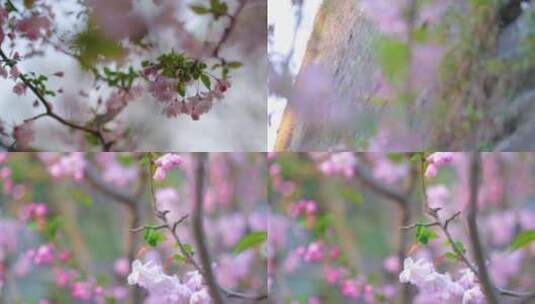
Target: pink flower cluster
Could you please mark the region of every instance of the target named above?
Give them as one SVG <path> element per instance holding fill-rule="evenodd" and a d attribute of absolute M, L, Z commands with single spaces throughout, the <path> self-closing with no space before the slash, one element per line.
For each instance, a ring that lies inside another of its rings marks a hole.
<path fill-rule="evenodd" d="M 404 260 L 403 270 L 399 276 L 400 282 L 405 283 L 409 283 L 418 287 L 424 298 L 433 299 L 439 302 L 445 302 L 469 304 L 483 303 L 484 299 L 479 286 L 476 282 L 476 278 L 472 271 L 468 269 L 464 269 L 460 271 L 461 277 L 455 282 L 449 274 L 442 274 L 437 272 L 432 264 L 422 259 L 415 261 L 409 257 Z"/>
<path fill-rule="evenodd" d="M 52 35 L 52 24 L 49 18 L 45 16 L 33 15 L 34 16 L 27 17 L 19 21 L 15 25 L 15 30 L 19 31 L 24 36 L 31 40 L 36 40 L 42 37 L 44 38 Z"/>
<path fill-rule="evenodd" d="M 38 221 L 42 221 L 47 214 L 48 210 L 46 204 L 42 203 L 30 203 L 25 205 L 22 209 L 20 214 L 20 218 L 25 221 L 31 220 L 32 219 Z"/>
<path fill-rule="evenodd" d="M 64 177 L 69 177 L 73 178 L 77 182 L 83 180 L 84 176 L 84 171 L 87 164 L 83 152 L 73 152 L 66 155 L 60 157 L 56 160 L 48 165 L 48 170 L 51 175 L 56 179 Z"/>
<path fill-rule="evenodd" d="M 374 303 L 375 299 L 375 288 L 367 282 L 365 278 L 360 277 L 358 278 L 353 278 L 344 280 L 341 285 L 341 293 L 346 297 L 358 300 L 361 298 L 364 300 L 364 303 Z"/>
<path fill-rule="evenodd" d="M 301 200 L 291 205 L 290 208 L 289 212 L 292 217 L 296 218 L 302 215 L 313 215 L 317 212 L 318 208 L 317 206 L 317 202 L 313 200 Z"/>
<path fill-rule="evenodd" d="M 148 90 L 156 100 L 164 104 L 163 114 L 170 118 L 178 117 L 181 113 L 191 116 L 193 120 L 198 120 L 200 116 L 210 111 L 214 104 L 218 101 L 224 98 L 225 92 L 231 87 L 231 83 L 227 80 L 217 79 L 213 89 L 205 92 L 201 92 L 189 97 L 179 100 L 177 90 L 177 80 L 159 74 L 157 67 L 153 65 L 144 69 L 143 74 L 146 79 L 150 82 Z"/>
<path fill-rule="evenodd" d="M 428 163 L 428 165 L 425 172 L 425 176 L 428 177 L 433 177 L 437 175 L 439 169 L 446 164 L 451 162 L 453 159 L 453 154 L 450 152 L 436 152 L 431 154 L 425 159 Z"/>
<path fill-rule="evenodd" d="M 37 249 L 31 249 L 27 252 L 27 256 L 31 259 L 34 264 L 39 266 L 52 264 L 54 261 L 54 249 L 53 245 L 49 244 L 39 246 Z"/>
<path fill-rule="evenodd" d="M 322 160 L 319 165 L 319 170 L 325 174 L 330 176 L 337 174 L 341 174 L 347 178 L 351 178 L 354 173 L 354 167 L 357 162 L 355 155 L 351 152 L 341 152 L 337 153 L 332 153 L 328 154 L 327 159 Z"/>
<path fill-rule="evenodd" d="M 170 303 L 210 304 L 212 302 L 207 288 L 203 283 L 203 279 L 200 273 L 196 271 L 186 273 L 183 283 L 176 275 L 171 276 L 164 273 L 162 266 L 152 261 L 144 263 L 139 260 L 135 260 L 132 265 L 132 271 L 128 277 L 128 284 L 133 285 L 137 285 L 147 289 L 149 296 L 146 303 Z"/>
<path fill-rule="evenodd" d="M 170 118 L 179 116 L 181 114 L 189 115 L 194 120 L 199 120 L 201 115 L 208 113 L 216 102 L 224 98 L 224 94 L 231 86 L 230 82 L 225 80 L 217 80 L 214 89 L 206 92 L 202 92 L 184 99 L 180 101 L 176 100 L 172 101 L 164 107 L 163 113 Z"/>
<path fill-rule="evenodd" d="M 296 253 L 297 255 L 302 257 L 305 262 L 321 262 L 324 258 L 325 244 L 321 241 L 315 241 L 306 246 L 307 247 L 301 246 L 296 249 Z"/>
<path fill-rule="evenodd" d="M 171 153 L 167 153 L 155 160 L 155 164 L 157 167 L 153 176 L 154 180 L 164 180 L 168 171 L 172 169 L 180 166 L 183 162 L 182 157 L 177 154 Z"/>
<path fill-rule="evenodd" d="M 10 195 L 12 198 L 19 199 L 25 195 L 26 191 L 26 187 L 22 184 L 15 184 L 12 178 L 12 171 L 8 166 L 0 167 L 0 182 L 2 186 L 1 190 L 6 194 Z M 7 153 L 0 153 L 0 164 L 4 162 L 7 158 L 9 154 Z"/>

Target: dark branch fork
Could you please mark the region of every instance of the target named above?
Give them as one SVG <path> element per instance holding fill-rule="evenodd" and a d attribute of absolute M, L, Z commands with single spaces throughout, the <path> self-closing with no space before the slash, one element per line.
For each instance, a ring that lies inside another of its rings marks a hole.
<path fill-rule="evenodd" d="M 268 294 L 258 294 L 258 295 L 243 293 L 224 288 L 218 285 L 214 278 L 210 282 L 207 278 L 207 273 L 212 271 L 212 265 L 209 263 L 210 259 L 206 244 L 206 238 L 204 233 L 204 229 L 199 229 L 198 225 L 202 225 L 202 210 L 204 194 L 204 182 L 199 182 L 205 178 L 204 164 L 206 156 L 203 152 L 201 155 L 197 155 L 197 164 L 195 180 L 196 180 L 195 189 L 194 227 L 193 231 L 199 248 L 204 247 L 206 251 L 202 254 L 206 255 L 201 258 L 201 263 L 196 261 L 187 249 L 181 240 L 176 231 L 179 224 L 183 223 L 190 215 L 184 215 L 178 221 L 171 222 L 167 217 L 169 210 L 160 210 L 157 206 L 155 196 L 153 180 L 149 179 L 149 184 L 152 206 L 154 214 L 163 224 L 155 226 L 144 226 L 132 229 L 133 232 L 140 232 L 147 228 L 161 230 L 167 230 L 171 235 L 175 241 L 181 253 L 189 264 L 191 264 L 205 279 L 211 293 L 212 297 L 215 290 L 217 295 L 223 294 L 227 299 L 235 298 L 252 301 L 259 301 L 268 299 Z M 225 300 L 221 298 L 213 298 L 215 303 L 224 303 Z M 149 177 L 151 172 L 149 171 Z"/>
<path fill-rule="evenodd" d="M 449 224 L 462 213 L 458 211 L 448 218 L 443 223 L 440 219 L 439 214 L 440 208 L 431 208 L 428 201 L 427 192 L 424 174 L 424 167 L 425 159 L 422 158 L 420 168 L 424 213 L 431 217 L 434 221 L 429 223 L 421 224 L 414 224 L 400 229 L 411 229 L 423 224 L 425 227 L 438 226 L 445 235 L 452 250 L 457 256 L 475 275 L 481 284 L 486 298 L 489 303 L 498 303 L 495 295 L 498 294 L 511 297 L 520 298 L 521 304 L 535 297 L 535 293 L 513 291 L 493 286 L 488 275 L 487 268 L 482 252 L 482 247 L 479 240 L 476 221 L 477 205 L 477 195 L 479 187 L 480 161 L 480 156 L 479 152 L 474 152 L 471 159 L 470 166 L 470 210 L 467 218 L 469 227 L 470 240 L 473 248 L 480 253 L 473 254 L 476 260 L 476 265 L 472 264 L 462 250 L 455 245 L 455 242 L 449 231 Z M 486 277 L 482 277 L 482 273 L 487 273 Z"/>
<path fill-rule="evenodd" d="M 25 123 L 32 122 L 40 118 L 45 117 L 49 117 L 66 126 L 73 129 L 81 131 L 94 136 L 99 140 L 102 145 L 104 151 L 108 151 L 113 143 L 106 141 L 102 131 L 99 129 L 95 129 L 75 123 L 66 119 L 55 112 L 54 112 L 52 107 L 45 97 L 26 77 L 22 72 L 18 77 L 24 84 L 27 87 L 32 91 L 37 98 L 40 103 L 44 106 L 45 112 L 25 120 Z M 7 56 L 1 48 L 0 50 L 0 56 L 3 62 L 12 68 L 16 66 L 16 62 Z"/>
<path fill-rule="evenodd" d="M 426 227 L 439 227 L 446 237 L 453 251 L 458 257 L 478 278 L 481 282 L 479 266 L 487 267 L 485 263 L 477 263 L 477 266 L 472 264 L 466 256 L 455 244 L 455 242 L 449 231 L 449 224 L 461 215 L 461 211 L 458 211 L 442 222 L 439 216 L 440 208 L 432 208 L 429 206 L 426 189 L 426 185 L 424 177 L 424 163 L 425 159 L 421 159 L 421 164 L 420 169 L 422 193 L 424 202 L 423 207 L 424 213 L 433 219 L 431 222 L 422 224 L 413 224 L 401 227 L 402 230 L 407 230 L 415 228 L 422 225 Z M 381 195 L 397 204 L 404 210 L 410 202 L 410 191 L 405 194 L 398 190 L 388 186 L 375 179 L 367 170 L 359 167 L 360 165 L 355 167 L 355 176 L 363 185 L 367 186 L 373 191 Z M 491 285 L 491 290 L 503 296 L 507 296 L 521 299 L 519 303 L 526 303 L 535 298 L 535 292 L 518 292 L 502 288 L 498 288 Z M 481 161 L 477 158 L 473 158 L 471 164 L 471 204 L 477 201 L 478 177 L 473 174 L 479 174 L 480 167 L 473 162 Z M 475 217 L 473 212 L 468 218 L 468 221 L 475 225 Z M 470 235 L 477 233 L 477 230 L 471 230 Z M 476 246 L 481 247 L 478 237 Z M 471 242 L 475 241 L 471 238 Z"/>

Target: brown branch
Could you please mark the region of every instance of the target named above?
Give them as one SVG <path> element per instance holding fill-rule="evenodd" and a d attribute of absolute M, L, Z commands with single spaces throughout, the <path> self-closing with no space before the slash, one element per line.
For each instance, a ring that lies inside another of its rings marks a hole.
<path fill-rule="evenodd" d="M 396 203 L 403 208 L 408 204 L 408 197 L 398 190 L 387 186 L 382 183 L 374 178 L 368 170 L 363 168 L 360 164 L 354 167 L 355 176 L 361 183 L 369 188 L 373 191 L 387 198 Z"/>
<path fill-rule="evenodd" d="M 212 57 L 219 59 L 223 62 L 225 62 L 226 61 L 222 58 L 221 58 L 219 54 L 223 46 L 229 38 L 237 23 L 237 19 L 239 15 L 245 6 L 247 2 L 247 0 L 240 0 L 239 5 L 235 13 L 231 15 L 230 14 L 224 15 L 230 19 L 230 23 L 225 29 L 220 39 L 212 52 Z"/>
<path fill-rule="evenodd" d="M 31 118 L 25 120 L 25 122 L 34 121 L 40 118 L 45 117 L 49 117 L 64 125 L 73 129 L 85 132 L 94 136 L 101 142 L 102 147 L 104 151 L 109 151 L 111 147 L 111 143 L 106 142 L 105 138 L 100 130 L 96 130 L 83 125 L 79 125 L 64 118 L 59 115 L 53 111 L 52 107 L 45 97 L 26 77 L 22 72 L 18 77 L 34 94 L 37 98 L 40 103 L 44 106 L 45 112 Z M 3 61 L 11 68 L 16 67 L 16 62 L 8 57 L 3 51 L 4 50 L 0 49 L 0 56 Z"/>
<path fill-rule="evenodd" d="M 206 279 L 206 274 L 202 266 L 197 262 L 186 248 L 177 233 L 176 230 L 179 224 L 183 222 L 189 215 L 182 216 L 179 220 L 172 223 L 167 219 L 168 210 L 159 210 L 156 203 L 153 179 L 151 177 L 148 182 L 150 190 L 152 205 L 155 216 L 163 222 L 163 224 L 155 227 L 148 226 L 146 227 L 153 228 L 164 229 L 168 230 L 178 246 L 180 252 L 185 259 L 189 263 Z M 216 288 L 228 298 L 236 298 L 255 301 L 266 300 L 268 297 L 267 293 L 261 293 L 257 295 L 243 293 L 224 288 L 220 286 L 216 284 Z M 149 168 L 149 176 L 152 176 L 151 165 L 150 163 Z M 136 227 L 134 232 L 144 231 L 144 230 Z M 200 184 L 196 182 L 196 187 L 200 186 Z M 204 241 L 204 236 L 202 238 Z"/>
<path fill-rule="evenodd" d="M 95 168 L 95 164 L 91 165 L 86 167 L 85 174 L 86 179 L 91 186 L 114 200 L 118 203 L 124 205 L 128 209 L 131 216 L 130 230 L 136 229 L 140 224 L 142 220 L 141 209 L 142 204 L 137 197 L 141 197 L 144 193 L 140 190 L 134 194 L 130 194 L 122 191 L 108 184 L 98 177 L 98 173 Z M 133 234 L 129 234 L 129 238 L 127 242 L 127 252 L 126 254 L 129 262 L 131 265 L 135 257 L 137 248 L 139 244 L 138 238 Z M 137 285 L 130 296 L 131 298 L 131 303 L 136 304 L 141 302 L 141 290 Z M 146 180 L 143 173 L 141 176 L 141 181 Z M 144 189 L 141 186 L 140 189 Z"/>
<path fill-rule="evenodd" d="M 212 298 L 215 304 L 220 304 L 224 303 L 214 275 L 212 269 L 212 264 L 206 243 L 206 239 L 203 225 L 204 213 L 204 184 L 206 172 L 207 153 L 200 153 L 196 155 L 195 182 L 194 204 L 193 217 L 193 232 L 199 253 L 202 267 L 204 271 L 205 280 Z"/>
<path fill-rule="evenodd" d="M 467 216 L 469 235 L 474 258 L 477 264 L 479 281 L 486 299 L 487 303 L 492 304 L 498 303 L 496 292 L 489 276 L 481 243 L 479 236 L 477 225 L 477 208 L 481 166 L 481 157 L 479 152 L 473 152 L 471 156 L 470 165 L 470 201 L 468 214 Z"/>
<path fill-rule="evenodd" d="M 422 225 L 429 226 L 438 226 L 445 235 L 451 248 L 459 259 L 473 272 L 480 282 L 484 289 L 485 296 L 489 303 L 498 303 L 496 299 L 496 294 L 522 299 L 519 303 L 528 303 L 531 299 L 535 298 L 535 293 L 513 291 L 501 288 L 497 288 L 491 285 L 486 287 L 490 289 L 491 294 L 494 295 L 495 302 L 490 302 L 487 296 L 487 290 L 485 287 L 480 274 L 482 267 L 486 272 L 486 265 L 483 258 L 481 246 L 479 245 L 480 259 L 476 258 L 477 267 L 470 262 L 464 253 L 457 247 L 449 231 L 449 224 L 462 213 L 459 211 L 441 223 L 438 213 L 441 208 L 431 208 L 429 205 L 426 190 L 426 185 L 424 175 L 424 167 L 425 159 L 421 158 L 421 178 L 424 204 L 423 205 L 424 213 L 433 218 L 436 221 Z M 480 244 L 477 232 L 476 218 L 475 214 L 477 211 L 477 197 L 480 169 L 480 155 L 475 151 L 471 164 L 470 187 L 470 210 L 468 218 L 471 241 L 474 236 L 474 231 L 477 238 L 477 245 Z M 418 226 L 418 224 L 405 227 L 401 229 L 409 229 Z M 487 272 L 488 283 L 490 283 L 490 279 Z"/>

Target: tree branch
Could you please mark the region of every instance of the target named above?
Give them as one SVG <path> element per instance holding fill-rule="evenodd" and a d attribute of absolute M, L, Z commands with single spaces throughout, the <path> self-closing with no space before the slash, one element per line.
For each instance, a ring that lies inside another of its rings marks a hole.
<path fill-rule="evenodd" d="M 374 178 L 368 170 L 364 168 L 360 165 L 354 167 L 355 176 L 361 183 L 369 188 L 373 191 L 391 200 L 396 203 L 401 207 L 404 208 L 404 206 L 408 204 L 408 197 L 402 193 L 398 190 L 387 186 L 382 183 Z"/>
<path fill-rule="evenodd" d="M 40 103 L 44 106 L 45 112 L 31 118 L 26 121 L 34 121 L 40 118 L 47 116 L 59 122 L 60 123 L 73 129 L 85 132 L 94 136 L 101 142 L 104 151 L 109 151 L 112 143 L 106 142 L 106 141 L 101 131 L 77 124 L 67 120 L 59 115 L 53 111 L 52 107 L 43 95 L 26 77 L 22 72 L 18 77 L 34 94 L 37 98 Z M 0 56 L 2 60 L 11 68 L 16 67 L 16 62 L 11 59 L 0 48 Z"/>
<path fill-rule="evenodd" d="M 153 209 L 157 218 L 161 220 L 163 224 L 155 227 L 149 226 L 150 228 L 165 229 L 170 232 L 178 247 L 180 252 L 185 258 L 188 263 L 189 263 L 206 279 L 205 269 L 211 270 L 210 263 L 208 268 L 206 268 L 204 263 L 200 264 L 197 262 L 186 248 L 178 235 L 176 231 L 178 225 L 184 221 L 188 216 L 186 215 L 172 224 L 167 218 L 168 210 L 159 210 L 156 203 L 153 179 L 149 179 L 149 184 Z M 220 286 L 214 280 L 215 284 L 212 288 L 215 287 L 228 298 L 236 298 L 254 301 L 266 300 L 268 297 L 267 293 L 263 293 L 256 295 L 243 293 L 227 289 Z M 198 197 L 202 200 L 203 196 L 198 196 L 198 194 L 203 195 L 202 184 L 197 182 L 201 175 L 196 174 L 196 193 L 195 199 L 197 203 Z M 138 228 L 134 228 L 135 232 L 143 231 L 143 229 Z M 202 230 L 202 239 L 204 243 L 204 233 Z M 149 169 L 149 177 L 151 175 L 150 164 Z M 198 159 L 199 163 L 202 160 Z M 197 156 L 201 158 L 203 156 Z"/>
<path fill-rule="evenodd" d="M 472 246 L 473 254 L 475 260 L 478 268 L 479 279 L 488 304 L 494 304 L 498 303 L 496 293 L 487 270 L 485 259 L 479 236 L 477 225 L 477 209 L 479 185 L 480 180 L 481 162 L 481 157 L 479 152 L 473 152 L 471 156 L 470 165 L 470 203 L 467 217 L 470 241 Z"/>
<path fill-rule="evenodd" d="M 193 232 L 199 253 L 199 255 L 204 272 L 206 282 L 213 300 L 215 304 L 220 304 L 224 303 L 222 298 L 214 275 L 212 269 L 211 259 L 207 247 L 205 234 L 203 225 L 204 211 L 204 184 L 206 171 L 207 153 L 200 153 L 196 155 L 195 182 L 194 204 L 193 217 Z"/>

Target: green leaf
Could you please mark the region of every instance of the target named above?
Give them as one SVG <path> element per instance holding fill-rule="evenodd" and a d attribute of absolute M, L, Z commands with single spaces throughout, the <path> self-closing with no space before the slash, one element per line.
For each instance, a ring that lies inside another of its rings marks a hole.
<path fill-rule="evenodd" d="M 197 5 L 190 5 L 190 9 L 197 14 L 202 15 L 210 13 L 210 9 L 207 8 L 203 6 Z"/>
<path fill-rule="evenodd" d="M 516 250 L 518 249 L 526 246 L 532 242 L 535 241 L 535 230 L 529 230 L 521 232 L 515 237 L 511 245 L 511 250 Z"/>
<path fill-rule="evenodd" d="M 467 252 L 466 251 L 464 244 L 462 241 L 454 241 L 452 245 L 456 250 L 457 251 L 463 253 Z"/>
<path fill-rule="evenodd" d="M 14 12 L 18 12 L 17 8 L 14 6 L 11 0 L 6 0 L 4 6 L 7 12 L 9 13 Z"/>
<path fill-rule="evenodd" d="M 44 227 L 43 232 L 43 236 L 48 240 L 54 240 L 56 236 L 57 232 L 61 226 L 61 218 L 58 216 L 47 221 Z"/>
<path fill-rule="evenodd" d="M 211 89 L 211 81 L 209 77 L 207 75 L 203 74 L 201 75 L 200 76 L 201 80 L 206 87 L 207 89 Z"/>
<path fill-rule="evenodd" d="M 144 232 L 144 239 L 151 247 L 155 247 L 157 246 L 159 242 L 163 241 L 166 239 L 164 235 L 160 232 L 153 228 L 146 228 Z"/>
<path fill-rule="evenodd" d="M 244 237 L 238 242 L 233 251 L 233 254 L 236 255 L 252 247 L 260 244 L 266 241 L 267 239 L 267 232 L 265 231 L 256 231 L 250 233 Z"/>
<path fill-rule="evenodd" d="M 241 62 L 237 61 L 231 61 L 233 62 L 229 62 L 225 64 L 225 66 L 232 69 L 236 69 L 241 67 L 244 65 Z"/>
<path fill-rule="evenodd" d="M 446 252 L 444 255 L 445 258 L 451 261 L 456 261 L 457 259 L 457 255 L 455 253 L 451 252 Z"/>
<path fill-rule="evenodd" d="M 422 244 L 425 245 L 431 240 L 436 238 L 437 236 L 435 232 L 427 228 L 425 225 L 421 224 L 417 224 L 416 227 L 416 240 Z"/>

